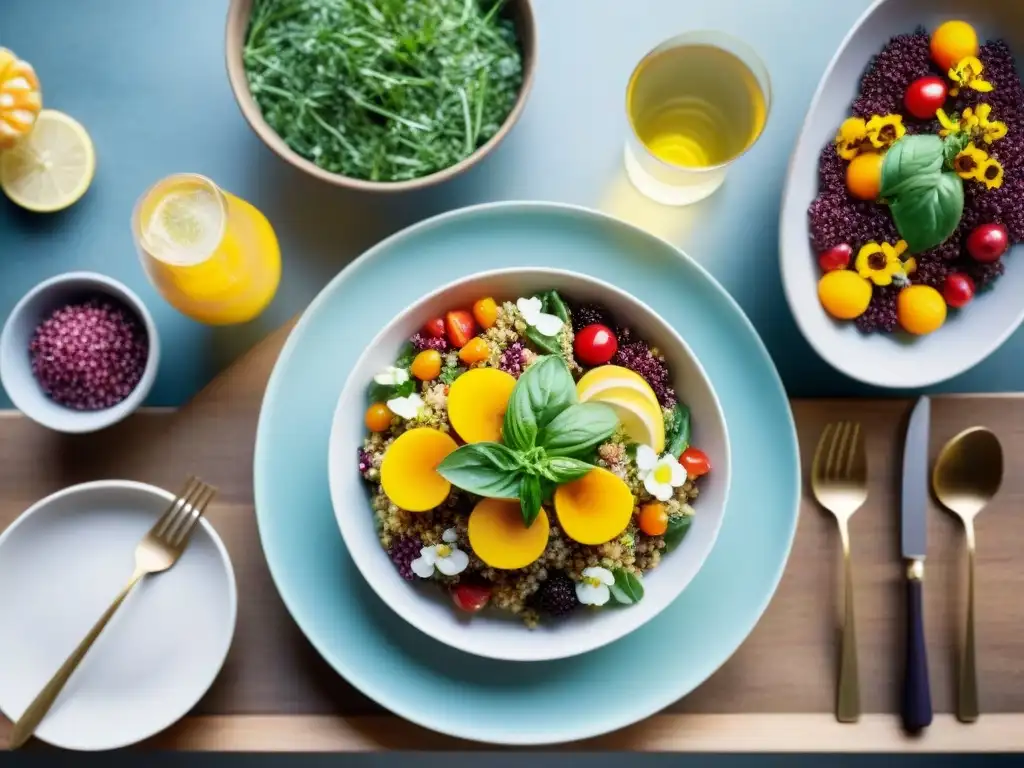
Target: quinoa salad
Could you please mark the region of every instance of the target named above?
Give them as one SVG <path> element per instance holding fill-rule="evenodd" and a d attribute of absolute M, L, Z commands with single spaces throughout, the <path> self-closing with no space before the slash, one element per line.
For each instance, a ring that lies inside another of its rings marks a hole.
<path fill-rule="evenodd" d="M 837 320 L 854 322 L 863 333 L 900 331 L 916 336 L 931 334 L 991 287 L 1004 272 L 1003 257 L 1015 243 L 1024 242 L 1024 88 L 1017 74 L 1013 54 L 1002 39 L 982 43 L 969 23 L 951 19 L 930 32 L 924 28 L 893 37 L 868 65 L 847 119 L 837 128 L 836 138 L 823 148 L 819 162 L 819 192 L 809 209 L 809 231 L 821 275 L 817 294 L 824 309 Z"/>
<path fill-rule="evenodd" d="M 707 455 L 690 444 L 691 413 L 673 391 L 668 364 L 661 353 L 596 304 L 576 304 L 554 291 L 502 301 L 487 297 L 429 320 L 408 342 L 393 364 L 373 377 L 365 419 L 367 436 L 358 451 L 358 469 L 368 486 L 380 543 L 400 575 L 412 583 L 428 583 L 449 594 L 455 610 L 473 613 L 487 607 L 520 617 L 528 627 L 582 610 L 633 604 L 644 598 L 643 577 L 683 540 L 692 521 L 701 478 L 712 469 Z"/>

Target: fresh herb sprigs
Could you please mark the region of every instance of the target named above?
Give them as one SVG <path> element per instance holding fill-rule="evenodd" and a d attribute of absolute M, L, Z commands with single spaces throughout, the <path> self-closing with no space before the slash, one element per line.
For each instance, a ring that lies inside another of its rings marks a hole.
<path fill-rule="evenodd" d="M 359 179 L 388 182 L 422 177 L 451 166 L 466 158 L 496 133 L 514 106 L 522 81 L 522 62 L 513 24 L 499 13 L 504 0 L 254 0 L 243 58 L 251 93 L 267 122 L 291 149 L 328 171 Z"/>
<path fill-rule="evenodd" d="M 594 466 L 585 459 L 593 455 L 593 449 L 612 435 L 618 426 L 618 417 L 609 406 L 599 403 L 579 403 L 571 373 L 562 357 L 551 355 L 538 358 L 518 380 L 510 398 L 503 425 L 503 443 L 487 442 L 464 445 L 445 458 L 438 467 L 438 472 L 457 487 L 479 496 L 519 500 L 525 526 L 530 527 L 539 514 L 542 505 L 556 486 L 578 479 L 588 473 Z"/>

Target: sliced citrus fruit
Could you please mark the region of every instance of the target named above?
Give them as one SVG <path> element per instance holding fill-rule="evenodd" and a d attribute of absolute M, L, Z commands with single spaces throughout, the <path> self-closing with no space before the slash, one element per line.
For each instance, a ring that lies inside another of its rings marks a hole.
<path fill-rule="evenodd" d="M 613 408 L 628 437 L 632 440 L 650 447 L 659 454 L 665 449 L 665 425 L 661 407 L 636 390 L 624 387 L 616 387 L 599 391 L 589 398 L 589 402 L 601 402 Z"/>
<path fill-rule="evenodd" d="M 633 389 L 644 396 L 654 404 L 658 406 L 658 400 L 656 394 L 644 378 L 630 369 L 615 365 L 603 365 L 591 370 L 581 377 L 577 385 L 577 394 L 581 402 L 585 402 L 593 398 L 595 394 L 608 389 L 617 388 L 626 388 Z"/>
<path fill-rule="evenodd" d="M 28 210 L 41 213 L 57 211 L 68 207 L 81 198 L 91 184 L 95 169 L 95 153 L 92 141 L 83 127 L 71 117 L 55 110 L 42 110 L 30 133 L 11 149 L 0 154 L 0 188 L 15 203 Z"/>

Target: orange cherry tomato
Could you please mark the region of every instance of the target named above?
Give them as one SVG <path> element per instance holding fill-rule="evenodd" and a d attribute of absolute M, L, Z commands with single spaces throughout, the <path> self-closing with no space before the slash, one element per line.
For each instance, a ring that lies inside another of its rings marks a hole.
<path fill-rule="evenodd" d="M 979 52 L 979 39 L 976 31 L 969 23 L 959 20 L 951 20 L 942 24 L 933 32 L 930 42 L 930 51 L 933 61 L 944 71 L 953 67 L 963 59 L 972 56 L 977 56 Z"/>
<path fill-rule="evenodd" d="M 470 365 L 487 359 L 490 355 L 490 347 L 483 338 L 476 336 L 468 342 L 460 349 L 459 356 L 460 360 L 465 363 Z"/>
<path fill-rule="evenodd" d="M 706 454 L 702 451 L 693 447 L 689 447 L 684 451 L 679 460 L 689 477 L 694 478 L 702 476 L 708 473 L 711 469 L 711 464 Z"/>
<path fill-rule="evenodd" d="M 393 416 L 392 412 L 388 408 L 385 403 L 374 403 L 368 407 L 364 419 L 366 427 L 373 432 L 385 432 L 390 428 Z"/>
<path fill-rule="evenodd" d="M 847 166 L 846 183 L 849 191 L 854 197 L 864 200 L 876 200 L 880 194 L 883 160 L 883 155 L 875 152 L 868 152 L 857 155 Z"/>
<path fill-rule="evenodd" d="M 474 303 L 472 311 L 475 320 L 482 328 L 487 329 L 493 327 L 497 321 L 498 313 L 498 306 L 493 298 L 488 297 L 480 299 Z"/>
<path fill-rule="evenodd" d="M 460 348 L 466 345 L 476 334 L 476 323 L 471 313 L 464 310 L 457 310 L 446 313 L 445 322 L 449 342 L 456 348 Z"/>
<path fill-rule="evenodd" d="M 666 532 L 668 524 L 668 515 L 664 505 L 659 502 L 650 502 L 641 506 L 639 516 L 639 526 L 642 532 L 650 536 L 657 536 L 662 535 Z"/>
<path fill-rule="evenodd" d="M 416 356 L 410 367 L 410 372 L 418 379 L 422 381 L 431 381 L 439 376 L 442 368 L 442 360 L 439 352 L 432 349 L 420 351 Z"/>

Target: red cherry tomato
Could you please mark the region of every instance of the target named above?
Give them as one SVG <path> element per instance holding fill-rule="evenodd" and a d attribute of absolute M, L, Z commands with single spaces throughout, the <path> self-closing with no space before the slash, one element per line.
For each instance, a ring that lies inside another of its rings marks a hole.
<path fill-rule="evenodd" d="M 977 261 L 984 263 L 995 262 L 1006 252 L 1009 246 L 1009 234 L 1007 229 L 1004 225 L 997 223 L 986 223 L 978 226 L 969 234 L 966 244 L 969 255 Z"/>
<path fill-rule="evenodd" d="M 971 301 L 975 293 L 975 283 L 969 275 L 962 273 L 951 273 L 946 278 L 943 289 L 943 296 L 947 304 L 951 307 L 958 308 L 962 307 Z"/>
<path fill-rule="evenodd" d="M 679 459 L 680 463 L 686 471 L 689 477 L 694 478 L 702 476 L 708 473 L 711 469 L 711 464 L 706 454 L 702 451 L 692 447 L 688 447 L 682 454 Z"/>
<path fill-rule="evenodd" d="M 477 612 L 486 606 L 491 596 L 491 588 L 485 584 L 461 582 L 453 588 L 451 593 L 454 603 L 461 609 L 468 612 Z"/>
<path fill-rule="evenodd" d="M 445 335 L 445 323 L 444 319 L 440 317 L 436 317 L 429 320 L 423 327 L 423 333 L 429 337 L 434 338 L 443 338 Z"/>
<path fill-rule="evenodd" d="M 447 313 L 445 321 L 448 339 L 453 346 L 460 349 L 476 335 L 476 323 L 471 312 L 464 310 L 457 310 Z"/>
<path fill-rule="evenodd" d="M 602 324 L 592 324 L 581 329 L 575 336 L 574 345 L 575 355 L 580 361 L 589 366 L 596 366 L 608 363 L 614 356 L 618 349 L 617 338 L 612 330 Z"/>
<path fill-rule="evenodd" d="M 852 254 L 852 248 L 849 244 L 843 243 L 823 252 L 819 256 L 819 265 L 823 272 L 828 272 L 841 269 L 845 269 L 849 264 Z"/>
<path fill-rule="evenodd" d="M 913 116 L 922 119 L 931 119 L 935 117 L 937 110 L 944 106 L 948 93 L 947 86 L 941 78 L 934 76 L 920 78 L 912 82 L 908 87 L 904 97 L 904 102 L 907 109 Z"/>

